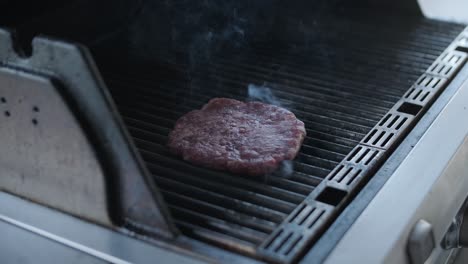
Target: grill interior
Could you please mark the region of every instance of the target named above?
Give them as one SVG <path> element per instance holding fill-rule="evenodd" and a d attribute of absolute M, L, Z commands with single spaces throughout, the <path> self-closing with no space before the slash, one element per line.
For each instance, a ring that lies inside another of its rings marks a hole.
<path fill-rule="evenodd" d="M 276 241 L 266 246 L 288 255 L 302 238 L 275 231 L 280 225 L 365 136 L 425 71 L 462 30 L 464 26 L 426 19 L 416 12 L 400 10 L 396 13 L 382 6 L 354 8 L 364 1 L 348 1 L 348 6 L 339 5 L 339 1 L 191 1 L 177 0 L 105 1 L 77 0 L 58 5 L 55 0 L 41 1 L 44 12 L 33 17 L 16 15 L 21 8 L 16 6 L 0 18 L 3 24 L 19 29 L 20 44 L 40 33 L 79 41 L 90 48 L 121 115 L 139 151 L 163 195 L 177 226 L 186 235 L 225 248 L 259 258 L 258 249 L 272 235 L 280 237 L 282 242 Z M 220 172 L 194 166 L 170 154 L 166 146 L 168 135 L 177 119 L 190 110 L 198 109 L 214 97 L 226 97 L 249 101 L 248 88 L 250 84 L 268 88 L 281 105 L 292 111 L 306 125 L 307 137 L 294 163 L 294 173 L 288 177 L 278 174 L 257 178 Z M 321 211 L 304 206 L 296 210 L 295 220 L 307 225 Z M 326 199 L 339 200 L 333 195 L 341 195 L 332 191 Z M 402 2 L 401 6 L 411 9 L 410 5 Z M 55 8 L 47 8 L 46 2 Z"/>
<path fill-rule="evenodd" d="M 175 63 L 164 56 L 150 62 L 138 60 L 113 60 L 106 56 L 99 57 L 100 69 L 124 120 L 143 158 L 159 186 L 177 225 L 184 234 L 213 244 L 255 256 L 256 249 L 355 146 L 400 98 L 463 28 L 462 26 L 418 18 L 401 18 L 397 20 L 385 16 L 364 18 L 357 16 L 337 16 L 320 20 L 315 32 L 303 42 L 256 41 L 238 49 L 227 49 L 212 55 L 201 63 Z M 289 109 L 305 123 L 308 135 L 294 164 L 294 173 L 290 176 L 272 175 L 259 179 L 210 170 L 191 165 L 170 154 L 166 146 L 168 135 L 177 119 L 188 111 L 199 108 L 213 97 L 227 97 L 242 100 L 249 100 L 248 84 L 268 87 L 283 106 Z M 95 51 L 120 41 L 118 35 L 99 44 Z"/>

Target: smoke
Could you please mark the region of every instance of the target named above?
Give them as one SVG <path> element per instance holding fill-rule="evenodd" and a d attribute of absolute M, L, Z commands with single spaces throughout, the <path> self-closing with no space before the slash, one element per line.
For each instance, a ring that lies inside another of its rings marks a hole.
<path fill-rule="evenodd" d="M 270 181 L 270 177 L 276 177 L 287 178 L 291 178 L 294 172 L 294 164 L 292 160 L 285 160 L 281 162 L 279 168 L 275 171 L 271 173 L 264 176 L 263 179 L 264 182 L 267 183 Z"/>
<path fill-rule="evenodd" d="M 244 1 L 234 0 L 202 0 L 198 1 L 188 0 L 166 0 L 162 1 L 146 1 L 141 14 L 135 22 L 129 27 L 129 49 L 137 56 L 147 60 L 163 60 L 171 62 L 187 64 L 192 67 L 199 65 L 211 59 L 217 52 L 232 49 L 238 49 L 246 46 L 247 42 L 257 38 L 261 39 L 270 34 L 275 16 L 275 6 L 271 0 Z"/>
<path fill-rule="evenodd" d="M 233 24 L 229 24 L 222 28 L 217 30 L 213 29 L 198 33 L 193 35 L 193 37 L 190 41 L 189 45 L 186 50 L 188 53 L 189 59 L 188 63 L 192 68 L 202 63 L 211 60 L 212 56 L 220 51 L 224 48 L 239 48 L 243 46 L 246 41 L 245 38 L 245 30 L 241 19 L 237 19 Z"/>
<path fill-rule="evenodd" d="M 281 163 L 280 167 L 277 172 L 276 171 L 277 176 L 284 177 L 288 178 L 291 177 L 294 171 L 294 166 L 293 161 L 289 160 L 286 160 Z"/>
<path fill-rule="evenodd" d="M 252 100 L 259 101 L 270 104 L 278 106 L 284 107 L 284 103 L 280 102 L 280 100 L 275 96 L 270 88 L 265 85 L 260 86 L 253 84 L 248 84 L 248 100 Z M 287 178 L 291 177 L 294 171 L 294 166 L 293 161 L 289 160 L 285 160 L 281 162 L 281 163 L 279 168 L 274 172 L 270 175 L 265 175 L 265 181 L 268 181 L 269 176 L 283 177 Z"/>
<path fill-rule="evenodd" d="M 249 84 L 247 88 L 248 88 L 248 99 L 250 100 L 254 100 L 259 101 L 270 104 L 279 106 L 283 106 L 283 105 L 279 100 L 273 93 L 270 88 L 265 85 L 260 86 L 253 84 Z"/>

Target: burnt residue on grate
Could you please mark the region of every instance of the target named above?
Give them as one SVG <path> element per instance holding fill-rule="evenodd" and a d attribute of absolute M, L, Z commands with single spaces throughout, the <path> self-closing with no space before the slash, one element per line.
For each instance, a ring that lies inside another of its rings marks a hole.
<path fill-rule="evenodd" d="M 279 226 L 375 126 L 461 31 L 463 27 L 421 19 L 401 21 L 379 27 L 362 21 L 356 22 L 341 19 L 318 31 L 306 45 L 277 45 L 271 42 L 258 42 L 244 49 L 220 53 L 197 67 L 159 63 L 143 64 L 128 62 L 114 62 L 101 67 L 106 82 L 134 141 L 163 194 L 177 225 L 184 234 L 219 246 L 255 256 L 257 248 L 274 234 L 283 237 L 284 243 L 267 245 L 289 255 L 296 242 L 304 238 L 294 233 L 280 233 Z M 269 89 L 277 102 L 292 111 L 306 125 L 307 137 L 293 165 L 294 172 L 289 176 L 273 175 L 258 179 L 200 168 L 185 162 L 169 153 L 167 146 L 168 134 L 179 117 L 191 110 L 197 109 L 214 97 L 227 97 L 242 100 L 249 99 L 248 88 L 251 84 Z M 343 170 L 336 173 L 342 182 L 351 182 L 358 172 Z M 306 213 L 314 216 L 327 209 L 311 208 Z M 400 33 L 411 27 L 411 38 Z M 373 153 L 363 148 L 362 159 Z M 316 218 L 303 216 L 313 222 Z"/>

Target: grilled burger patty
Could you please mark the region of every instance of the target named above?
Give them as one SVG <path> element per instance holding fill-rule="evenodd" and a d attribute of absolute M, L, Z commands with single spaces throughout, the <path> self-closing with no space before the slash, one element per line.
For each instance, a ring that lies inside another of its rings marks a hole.
<path fill-rule="evenodd" d="M 194 164 L 210 168 L 229 171 L 233 173 L 251 175 L 263 175 L 272 172 L 278 168 L 283 160 L 291 160 L 295 158 L 306 134 L 304 123 L 296 118 L 292 112 L 280 107 L 259 102 L 249 102 L 245 103 L 237 100 L 224 98 L 213 98 L 200 110 L 194 110 L 184 115 L 176 122 L 175 127 L 169 135 L 169 141 L 168 145 L 172 152 L 180 156 L 185 160 Z"/>

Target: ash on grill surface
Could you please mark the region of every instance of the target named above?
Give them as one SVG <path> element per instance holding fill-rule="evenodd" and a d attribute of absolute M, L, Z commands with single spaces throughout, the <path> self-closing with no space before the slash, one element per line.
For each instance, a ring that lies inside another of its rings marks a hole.
<path fill-rule="evenodd" d="M 190 70 L 181 65 L 157 64 L 141 64 L 121 61 L 121 69 L 117 64 L 100 67 L 121 114 L 140 152 L 163 194 L 177 225 L 186 235 L 247 254 L 255 255 L 255 249 L 285 218 L 358 143 L 448 45 L 464 27 L 425 19 L 392 19 L 382 22 L 338 18 L 312 33 L 306 46 L 285 46 L 275 45 L 271 42 L 257 43 L 245 49 L 218 54 L 202 65 Z M 271 176 L 260 181 L 198 167 L 185 162 L 170 153 L 166 145 L 169 133 L 179 117 L 191 110 L 200 108 L 211 98 L 223 96 L 244 101 L 248 96 L 248 84 L 267 85 L 281 104 L 286 105 L 298 118 L 306 123 L 307 134 L 300 152 L 294 162 L 294 172 L 289 178 Z"/>

